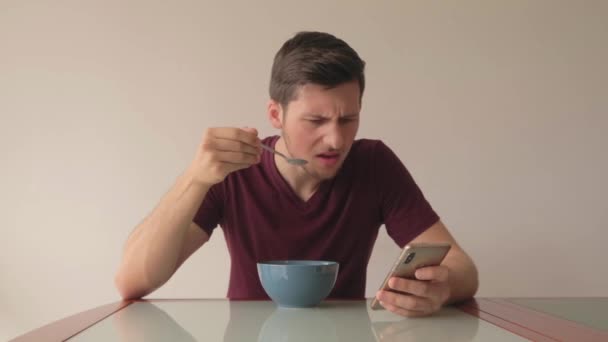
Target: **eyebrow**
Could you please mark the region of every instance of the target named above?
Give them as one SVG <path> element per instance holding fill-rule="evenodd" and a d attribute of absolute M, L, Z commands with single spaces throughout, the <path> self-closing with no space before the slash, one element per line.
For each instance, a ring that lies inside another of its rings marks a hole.
<path fill-rule="evenodd" d="M 324 114 L 314 113 L 308 113 L 303 116 L 307 117 L 318 118 L 327 119 L 327 118 Z M 342 115 L 338 118 L 351 118 L 356 117 L 360 115 L 359 113 L 349 113 L 347 114 Z"/>

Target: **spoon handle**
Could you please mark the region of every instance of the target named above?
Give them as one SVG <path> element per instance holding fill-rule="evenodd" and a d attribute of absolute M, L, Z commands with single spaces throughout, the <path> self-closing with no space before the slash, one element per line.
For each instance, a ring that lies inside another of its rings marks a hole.
<path fill-rule="evenodd" d="M 266 150 L 272 153 L 274 153 L 286 159 L 287 160 L 289 160 L 289 158 L 283 154 L 264 144 L 261 144 L 261 147 Z"/>

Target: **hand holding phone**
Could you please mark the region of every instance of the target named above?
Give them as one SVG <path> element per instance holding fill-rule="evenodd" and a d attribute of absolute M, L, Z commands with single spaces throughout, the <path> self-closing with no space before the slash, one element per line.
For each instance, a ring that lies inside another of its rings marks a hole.
<path fill-rule="evenodd" d="M 379 290 L 393 291 L 388 284 L 389 280 L 393 277 L 398 277 L 411 279 L 415 279 L 415 273 L 418 268 L 429 266 L 439 266 L 451 248 L 451 244 L 447 243 L 414 243 L 406 245 L 389 272 Z M 375 296 L 370 305 L 372 310 L 378 310 L 383 308 Z"/>

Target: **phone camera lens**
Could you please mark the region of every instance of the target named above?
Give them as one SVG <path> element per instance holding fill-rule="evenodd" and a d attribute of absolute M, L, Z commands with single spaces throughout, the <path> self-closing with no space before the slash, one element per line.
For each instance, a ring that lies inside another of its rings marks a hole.
<path fill-rule="evenodd" d="M 415 253 L 411 253 L 410 255 L 409 253 L 404 262 L 404 264 L 407 264 L 413 260 L 415 256 Z"/>

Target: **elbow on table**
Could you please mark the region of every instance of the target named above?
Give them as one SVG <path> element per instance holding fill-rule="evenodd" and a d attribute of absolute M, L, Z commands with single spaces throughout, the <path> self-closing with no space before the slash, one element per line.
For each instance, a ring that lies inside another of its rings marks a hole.
<path fill-rule="evenodd" d="M 133 284 L 133 281 L 131 280 L 121 272 L 117 272 L 114 278 L 114 284 L 120 295 L 123 300 L 135 300 L 140 299 L 146 295 L 153 291 L 153 289 L 144 289 L 136 284 Z"/>

